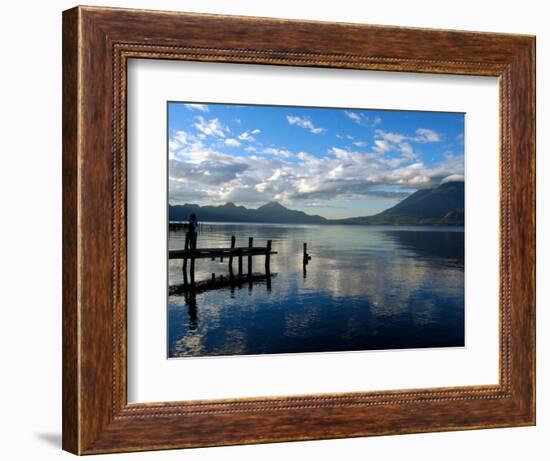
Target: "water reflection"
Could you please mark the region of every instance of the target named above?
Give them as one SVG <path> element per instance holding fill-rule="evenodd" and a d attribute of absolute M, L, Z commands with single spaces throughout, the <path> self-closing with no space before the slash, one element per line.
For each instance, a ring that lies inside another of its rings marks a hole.
<path fill-rule="evenodd" d="M 406 228 L 362 226 L 309 226 L 204 224 L 198 246 L 227 247 L 232 234 L 237 236 L 237 246 L 244 245 L 250 235 L 259 246 L 269 239 L 273 240 L 273 249 L 279 253 L 271 259 L 271 271 L 279 275 L 273 280 L 243 281 L 240 287 L 234 285 L 182 295 L 174 292 L 169 297 L 169 353 L 171 357 L 190 356 L 307 352 L 340 351 L 395 348 L 460 346 L 464 345 L 464 234 L 461 229 Z M 208 280 L 213 272 L 218 276 L 227 273 L 227 264 L 219 261 L 201 260 L 197 263 L 197 280 Z M 169 266 L 170 286 L 182 284 L 181 260 L 171 260 Z M 182 231 L 172 231 L 169 240 L 170 248 L 181 248 L 184 235 Z M 312 258 L 307 266 L 303 264 L 302 244 L 308 242 L 308 252 Z"/>

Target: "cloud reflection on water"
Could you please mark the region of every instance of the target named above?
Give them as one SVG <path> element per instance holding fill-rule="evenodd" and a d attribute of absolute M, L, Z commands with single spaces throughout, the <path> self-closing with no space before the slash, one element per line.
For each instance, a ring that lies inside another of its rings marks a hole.
<path fill-rule="evenodd" d="M 170 356 L 194 356 L 358 350 L 388 348 L 461 346 L 464 340 L 464 233 L 453 229 L 408 229 L 383 227 L 341 226 L 217 225 L 204 223 L 198 246 L 226 246 L 232 234 L 243 244 L 253 235 L 256 246 L 271 238 L 278 254 L 271 259 L 272 271 L 278 273 L 269 292 L 264 282 L 232 291 L 225 289 L 198 294 L 196 298 L 196 320 L 191 322 L 184 296 L 170 296 L 169 301 L 169 340 Z M 200 260 L 197 264 L 197 280 L 209 278 L 211 273 L 227 273 L 227 262 Z M 181 261 L 171 260 L 169 268 L 170 284 L 181 283 Z M 302 242 L 306 242 L 312 259 L 307 268 L 307 278 L 302 273 Z M 182 247 L 183 232 L 170 232 L 170 248 Z M 263 269 L 263 258 L 257 257 L 254 261 L 255 268 Z"/>

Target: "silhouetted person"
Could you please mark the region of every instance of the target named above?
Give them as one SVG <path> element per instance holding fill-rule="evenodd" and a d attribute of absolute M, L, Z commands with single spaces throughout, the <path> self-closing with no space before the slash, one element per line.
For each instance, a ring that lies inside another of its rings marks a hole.
<path fill-rule="evenodd" d="M 197 237 L 198 223 L 196 215 L 193 212 L 190 216 L 188 225 L 189 239 L 190 248 L 195 249 L 196 247 L 197 241 Z"/>

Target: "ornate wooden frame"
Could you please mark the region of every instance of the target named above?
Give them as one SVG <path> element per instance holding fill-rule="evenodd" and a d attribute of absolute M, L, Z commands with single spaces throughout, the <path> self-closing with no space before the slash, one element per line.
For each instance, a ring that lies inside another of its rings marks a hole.
<path fill-rule="evenodd" d="M 63 449 L 83 454 L 284 441 L 528 425 L 535 424 L 535 37 L 527 36 L 286 20 L 86 7 L 79 7 L 63 12 Z M 500 277 L 500 383 L 495 386 L 461 387 L 321 395 L 142 404 L 128 404 L 126 397 L 126 181 L 125 158 L 126 62 L 132 58 L 206 61 L 494 76 L 500 79 L 501 240 Z"/>

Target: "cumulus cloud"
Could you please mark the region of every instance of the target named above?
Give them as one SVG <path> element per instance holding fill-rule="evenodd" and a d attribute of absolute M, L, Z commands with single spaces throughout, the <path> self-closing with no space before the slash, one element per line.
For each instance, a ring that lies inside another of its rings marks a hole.
<path fill-rule="evenodd" d="M 318 134 L 322 133 L 327 130 L 324 128 L 316 127 L 310 118 L 311 117 L 303 117 L 287 115 L 286 117 L 289 124 L 298 126 L 302 128 L 307 129 L 314 134 Z"/>
<path fill-rule="evenodd" d="M 378 152 L 387 152 L 391 150 L 391 146 L 389 142 L 386 140 L 382 140 L 378 139 L 374 141 L 374 150 Z"/>
<path fill-rule="evenodd" d="M 416 135 L 417 135 L 414 139 L 415 141 L 420 142 L 439 142 L 442 140 L 442 136 L 438 133 L 430 129 L 422 128 L 420 128 L 416 130 Z"/>
<path fill-rule="evenodd" d="M 293 156 L 294 155 L 291 151 L 274 147 L 270 147 L 257 151 L 263 154 L 272 155 L 288 158 Z"/>
<path fill-rule="evenodd" d="M 344 111 L 345 115 L 357 124 L 361 126 L 365 126 L 372 127 L 379 125 L 383 120 L 378 116 L 370 117 L 365 114 L 361 112 L 348 111 Z"/>
<path fill-rule="evenodd" d="M 222 202 L 233 202 L 249 204 L 262 204 L 267 202 L 271 200 L 271 194 L 264 192 L 260 191 L 254 187 L 247 186 L 249 187 L 236 187 L 229 190 L 224 194 L 222 196 Z"/>
<path fill-rule="evenodd" d="M 232 138 L 228 138 L 226 139 L 225 140 L 225 144 L 231 147 L 237 147 L 241 146 L 241 143 L 236 139 Z"/>
<path fill-rule="evenodd" d="M 252 135 L 260 133 L 260 129 L 255 129 L 250 131 L 245 131 L 243 132 L 238 136 L 239 140 L 250 142 L 254 142 L 256 138 Z"/>
<path fill-rule="evenodd" d="M 208 112 L 209 110 L 208 105 L 204 104 L 194 104 L 190 103 L 188 104 L 184 104 L 187 109 L 192 110 L 196 110 L 204 112 Z"/>
<path fill-rule="evenodd" d="M 197 122 L 193 126 L 206 136 L 210 136 L 225 137 L 225 128 L 217 118 L 207 120 L 202 116 L 197 116 L 196 118 Z"/>
<path fill-rule="evenodd" d="M 403 134 L 385 131 L 380 129 L 375 130 L 375 136 L 395 144 L 399 144 L 406 141 L 422 143 L 432 143 L 439 142 L 443 140 L 443 136 L 435 131 L 430 129 L 424 128 L 420 128 L 415 131 L 415 136 L 410 136 Z"/>
<path fill-rule="evenodd" d="M 376 129 L 375 132 L 374 148 L 380 152 L 385 152 L 396 151 L 401 153 L 402 159 L 412 161 L 418 158 L 418 154 L 410 143 L 411 142 L 436 142 L 434 141 L 429 141 L 426 139 L 434 139 L 437 134 L 431 130 L 420 130 L 421 133 L 414 136 L 408 136 L 403 134 Z"/>
<path fill-rule="evenodd" d="M 402 134 L 395 133 L 391 132 L 389 132 L 379 129 L 375 130 L 375 135 L 380 138 L 393 143 L 399 143 L 404 141 L 409 138 L 408 137 Z"/>
<path fill-rule="evenodd" d="M 371 143 L 355 140 L 349 148 L 333 146 L 323 151 L 292 151 L 283 146 L 273 145 L 266 147 L 255 141 L 254 137 L 260 133 L 260 129 L 247 129 L 234 138 L 226 135 L 225 127 L 217 118 L 209 119 L 199 116 L 188 131 L 180 130 L 171 133 L 169 140 L 169 198 L 171 203 L 219 204 L 231 201 L 249 206 L 259 206 L 271 200 L 277 200 L 291 207 L 304 207 L 319 203 L 334 204 L 339 200 L 392 199 L 398 200 L 418 188 L 433 187 L 443 182 L 464 179 L 464 155 L 446 151 L 438 164 L 426 164 L 415 150 L 415 143 L 437 142 L 441 137 L 431 130 L 419 129 L 412 136 L 376 129 Z M 287 122 L 309 130 L 318 129 L 311 120 L 301 117 L 299 121 Z"/>
<path fill-rule="evenodd" d="M 209 146 L 199 144 L 187 134 L 179 133 L 170 141 L 179 145 L 170 164 L 170 184 L 178 184 L 175 195 L 170 188 L 170 200 L 188 202 L 193 199 L 199 203 L 223 203 L 230 201 L 251 205 L 260 205 L 270 200 L 277 200 L 290 206 L 302 205 L 317 200 L 333 200 L 341 198 L 348 200 L 382 197 L 400 198 L 409 193 L 411 189 L 435 186 L 447 178 L 463 176 L 463 157 L 450 153 L 446 154 L 443 161 L 435 166 L 427 166 L 421 161 L 410 158 L 407 146 L 396 152 L 397 157 L 387 158 L 387 152 L 378 150 L 362 151 L 333 147 L 324 155 L 316 155 L 306 152 L 293 153 L 282 148 L 272 147 L 257 150 L 256 154 L 243 157 L 224 154 Z M 182 184 L 193 184 L 194 190 L 182 189 Z M 190 194 L 184 198 L 186 190 Z"/>
<path fill-rule="evenodd" d="M 441 184 L 443 184 L 449 182 L 464 181 L 464 175 L 462 174 L 452 174 L 454 175 L 450 175 L 442 179 Z"/>

